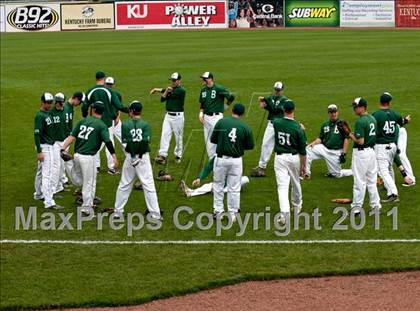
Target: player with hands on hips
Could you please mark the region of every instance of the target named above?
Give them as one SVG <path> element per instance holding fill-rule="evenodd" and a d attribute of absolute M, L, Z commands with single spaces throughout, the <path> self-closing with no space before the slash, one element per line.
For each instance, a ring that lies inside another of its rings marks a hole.
<path fill-rule="evenodd" d="M 238 103 L 233 107 L 231 116 L 222 119 L 217 122 L 211 136 L 211 142 L 217 146 L 213 169 L 213 182 L 212 186 L 214 201 L 213 200 L 214 218 L 222 218 L 224 211 L 224 188 L 227 187 L 227 204 L 229 216 L 232 221 L 236 221 L 236 215 L 240 208 L 240 203 L 241 181 L 243 169 L 242 157 L 245 150 L 252 150 L 254 147 L 254 140 L 252 130 L 243 122 L 240 119 L 245 112 L 245 108 L 242 104 Z"/>
<path fill-rule="evenodd" d="M 264 133 L 263 140 L 259 162 L 257 167 L 253 169 L 251 173 L 251 177 L 265 177 L 267 164 L 270 158 L 274 148 L 275 143 L 273 123 L 274 119 L 278 118 L 282 118 L 284 116 L 283 107 L 283 102 L 288 98 L 284 94 L 284 84 L 279 81 L 274 83 L 274 93 L 270 96 L 264 97 L 260 96 L 258 99 L 260 107 L 268 111 L 268 118 L 267 126 Z"/>
<path fill-rule="evenodd" d="M 125 151 L 126 157 L 123 165 L 121 179 L 117 191 L 114 211 L 117 217 L 123 218 L 124 208 L 127 202 L 137 176 L 140 181 L 142 186 L 149 215 L 154 219 L 160 219 L 161 215 L 155 186 L 153 176 L 149 153 L 150 149 L 149 145 L 151 136 L 151 130 L 148 123 L 141 119 L 141 115 L 143 108 L 142 104 L 138 101 L 133 101 L 129 107 L 129 111 L 130 119 L 122 123 L 122 133 L 123 143 L 126 144 Z"/>
<path fill-rule="evenodd" d="M 181 83 L 181 76 L 178 72 L 174 72 L 169 78 L 171 85 L 166 88 L 155 88 L 150 91 L 150 94 L 158 93 L 162 93 L 160 101 L 166 105 L 166 111 L 162 127 L 162 131 L 158 156 L 155 158 L 155 162 L 159 164 L 165 164 L 171 139 L 173 134 L 175 138 L 175 145 L 174 154 L 176 163 L 180 163 L 183 153 L 183 142 L 184 120 L 184 107 L 186 92 Z"/>
<path fill-rule="evenodd" d="M 322 159 L 326 161 L 328 172 L 325 176 L 330 177 L 339 178 L 353 175 L 351 169 L 342 169 L 341 164 L 345 163 L 349 144 L 349 140 L 341 129 L 341 125 L 343 121 L 339 119 L 339 114 L 337 106 L 334 104 L 330 104 L 327 109 L 329 119 L 322 124 L 321 127 L 319 137 L 317 138 L 307 146 L 307 161 L 306 165 L 307 173 L 305 177 L 309 178 L 311 174 L 311 165 L 314 160 Z"/>
<path fill-rule="evenodd" d="M 118 168 L 118 161 L 115 154 L 115 150 L 109 135 L 108 127 L 101 119 L 105 109 L 105 105 L 100 101 L 97 101 L 92 104 L 92 115 L 79 121 L 68 138 L 64 142 L 61 152 L 64 160 L 67 153 L 65 150 L 75 141 L 75 151 L 73 168 L 71 173 L 73 182 L 78 186 L 82 186 L 82 201 L 81 212 L 89 215 L 93 213 L 94 202 L 96 189 L 96 184 L 97 174 L 95 157 L 102 145 L 104 143 L 112 158 L 113 162 L 113 167 Z"/>
<path fill-rule="evenodd" d="M 203 125 L 204 129 L 204 137 L 208 158 L 212 159 L 216 151 L 216 144 L 211 143 L 210 139 L 215 125 L 219 120 L 223 118 L 224 107 L 229 105 L 233 102 L 235 97 L 224 87 L 214 82 L 214 75 L 210 72 L 205 72 L 200 76 L 205 86 L 204 86 L 200 92 L 199 101 L 200 105 L 199 120 Z"/>
<path fill-rule="evenodd" d="M 353 141 L 352 168 L 354 182 L 353 185 L 353 197 L 351 206 L 354 214 L 359 215 L 362 208 L 367 188 L 369 196 L 369 204 L 372 209 L 381 209 L 380 199 L 376 183 L 377 179 L 378 166 L 374 149 L 376 141 L 377 123 L 374 117 L 367 113 L 367 100 L 361 97 L 357 97 L 352 103 L 354 113 L 359 117 L 356 122 L 353 134 L 347 124 L 343 123 L 343 132 Z"/>
<path fill-rule="evenodd" d="M 275 146 L 274 150 L 276 154 L 275 158 L 274 167 L 276 178 L 279 203 L 281 213 L 278 222 L 283 225 L 290 219 L 289 186 L 291 182 L 291 202 L 293 207 L 298 214 L 301 211 L 303 203 L 301 186 L 299 176 L 304 176 L 306 173 L 306 137 L 300 123 L 294 119 L 295 104 L 291 99 L 286 99 L 283 106 L 285 116 L 274 120 L 273 124 L 275 135 Z"/>

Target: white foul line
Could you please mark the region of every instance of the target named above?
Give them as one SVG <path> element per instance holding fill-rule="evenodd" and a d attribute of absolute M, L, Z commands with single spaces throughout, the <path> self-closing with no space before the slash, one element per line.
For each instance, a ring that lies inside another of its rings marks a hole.
<path fill-rule="evenodd" d="M 233 244 L 356 244 L 379 243 L 420 243 L 420 239 L 370 239 L 348 240 L 271 240 L 147 240 L 129 241 L 107 240 L 27 240 L 17 239 L 15 240 L 5 239 L 0 241 L 0 244 L 65 244 L 88 245 L 98 245 L 102 244 L 107 245 L 150 245 L 155 244 L 178 245 L 195 245 L 218 244 L 226 244 L 224 245 Z"/>

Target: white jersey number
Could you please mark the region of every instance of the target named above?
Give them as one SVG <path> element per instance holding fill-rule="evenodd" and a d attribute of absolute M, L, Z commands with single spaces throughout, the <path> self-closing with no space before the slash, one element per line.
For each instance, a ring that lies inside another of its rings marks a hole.
<path fill-rule="evenodd" d="M 370 123 L 370 129 L 369 136 L 376 136 L 376 128 L 374 123 Z"/>
<path fill-rule="evenodd" d="M 290 140 L 290 135 L 289 133 L 279 132 L 278 133 L 278 140 L 280 145 L 286 145 L 290 146 L 291 145 Z"/>
<path fill-rule="evenodd" d="M 386 134 L 391 134 L 395 133 L 395 121 L 386 121 L 384 125 L 383 129 L 385 133 Z"/>
<path fill-rule="evenodd" d="M 93 127 L 86 127 L 85 125 L 81 125 L 80 127 L 80 131 L 78 135 L 78 139 L 79 138 L 83 139 L 88 140 L 88 138 L 91 133 L 94 129 Z"/>
<path fill-rule="evenodd" d="M 134 142 L 138 142 L 142 141 L 142 129 L 132 129 L 131 128 L 130 133 L 132 137 L 132 141 Z"/>
<path fill-rule="evenodd" d="M 231 128 L 233 129 L 229 132 L 228 137 L 229 137 L 231 142 L 235 143 L 236 141 L 237 135 L 236 133 L 237 129 L 235 128 Z"/>

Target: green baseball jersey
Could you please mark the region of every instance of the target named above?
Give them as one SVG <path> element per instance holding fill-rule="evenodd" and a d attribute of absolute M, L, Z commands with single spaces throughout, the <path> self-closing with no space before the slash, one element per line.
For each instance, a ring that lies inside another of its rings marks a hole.
<path fill-rule="evenodd" d="M 173 91 L 166 96 L 168 97 L 161 97 L 161 102 L 166 102 L 166 111 L 171 112 L 183 112 L 184 110 L 185 97 L 186 93 L 185 89 L 181 86 L 180 86 L 173 88 Z M 165 92 L 165 89 L 162 89 L 162 93 Z"/>
<path fill-rule="evenodd" d="M 224 101 L 225 99 L 231 102 L 234 100 L 234 95 L 229 92 L 226 88 L 218 84 L 215 84 L 211 87 L 205 87 L 201 89 L 199 100 L 200 104 L 200 108 L 203 109 L 204 113 L 224 113 Z"/>
<path fill-rule="evenodd" d="M 151 137 L 151 129 L 148 123 L 140 119 L 130 119 L 123 122 L 122 125 L 122 142 L 127 144 L 125 151 L 131 154 L 131 156 L 137 155 L 141 156 L 146 153 L 150 152 L 150 148 L 149 145 Z"/>
<path fill-rule="evenodd" d="M 282 118 L 284 115 L 283 106 L 283 102 L 288 98 L 285 96 L 277 96 L 271 95 L 273 96 L 268 96 L 264 98 L 265 104 L 267 105 L 263 108 L 268 111 L 268 115 L 267 119 L 272 121 L 276 118 Z"/>
<path fill-rule="evenodd" d="M 275 133 L 275 146 L 274 151 L 277 153 L 290 153 L 295 154 L 306 155 L 306 136 L 299 123 L 293 119 L 288 118 L 284 117 L 284 118 L 275 119 L 273 122 L 273 125 Z"/>
<path fill-rule="evenodd" d="M 326 148 L 334 150 L 338 150 L 343 148 L 343 144 L 346 137 L 339 131 L 337 127 L 337 123 L 342 121 L 338 119 L 337 121 L 333 121 L 329 120 L 325 121 L 321 126 L 319 137 L 320 138 L 322 143 Z"/>
<path fill-rule="evenodd" d="M 60 142 L 64 141 L 67 137 L 67 128 L 65 122 L 65 118 L 66 120 L 64 109 L 63 110 L 59 110 L 54 107 L 49 111 L 49 112 L 53 122 L 53 135 L 54 141 L 60 141 Z"/>
<path fill-rule="evenodd" d="M 358 119 L 355 124 L 355 129 L 354 134 L 356 138 L 364 138 L 364 145 L 358 145 L 354 142 L 353 148 L 359 148 L 374 147 L 376 141 L 377 123 L 373 116 L 367 113 L 362 115 Z"/>
<path fill-rule="evenodd" d="M 74 109 L 73 105 L 72 105 L 68 102 L 66 102 L 64 106 L 65 122 L 65 130 L 66 136 L 69 136 L 71 132 L 73 127 Z"/>
<path fill-rule="evenodd" d="M 254 140 L 252 130 L 243 122 L 237 118 L 230 116 L 220 119 L 216 124 L 214 128 L 213 132 L 211 136 L 211 142 L 217 145 L 216 152 L 218 156 L 223 156 L 240 157 L 244 154 L 244 150 L 250 150 L 254 148 Z"/>
<path fill-rule="evenodd" d="M 403 126 L 403 119 L 401 115 L 397 112 L 391 109 L 380 109 L 371 115 L 376 119 L 377 123 L 377 131 L 376 144 L 382 144 L 397 143 L 399 131 L 398 125 Z"/>
<path fill-rule="evenodd" d="M 76 137 L 75 148 L 75 152 L 84 155 L 95 155 L 99 150 L 103 142 L 106 143 L 110 141 L 109 133 L 107 125 L 100 119 L 92 116 L 87 117 L 87 118 L 80 120 L 72 131 L 71 135 Z"/>
<path fill-rule="evenodd" d="M 34 121 L 34 137 L 37 153 L 39 153 L 42 151 L 41 144 L 46 144 L 53 145 L 55 141 L 54 138 L 54 131 L 53 122 L 50 113 L 42 110 L 41 110 L 36 113 Z"/>
<path fill-rule="evenodd" d="M 108 89 L 116 95 L 120 102 L 120 103 L 124 102 L 122 100 L 122 96 L 119 92 L 114 89 L 107 86 Z M 111 106 L 112 110 L 111 108 L 112 112 L 112 115 L 116 117 L 113 118 L 113 120 L 117 117 L 118 113 L 118 109 L 116 109 L 114 105 Z"/>
<path fill-rule="evenodd" d="M 104 103 L 105 109 L 102 118 L 103 122 L 109 127 L 113 125 L 113 121 L 117 116 L 117 110 L 128 113 L 128 108 L 123 106 L 119 99 L 117 94 L 110 88 L 106 87 L 102 85 L 97 85 L 87 91 L 86 101 L 82 104 L 82 113 L 83 117 L 87 116 L 90 105 L 96 101 L 100 101 Z"/>
<path fill-rule="evenodd" d="M 208 161 L 201 171 L 199 172 L 198 177 L 201 181 L 205 179 L 213 170 L 214 162 L 215 157 L 214 157 Z"/>

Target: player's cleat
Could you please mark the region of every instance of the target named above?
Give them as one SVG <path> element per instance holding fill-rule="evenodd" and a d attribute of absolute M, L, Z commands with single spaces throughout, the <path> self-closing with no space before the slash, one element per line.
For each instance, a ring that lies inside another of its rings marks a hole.
<path fill-rule="evenodd" d="M 415 186 L 416 183 L 414 182 L 410 183 L 403 183 L 402 186 L 407 187 Z"/>
<path fill-rule="evenodd" d="M 134 189 L 139 191 L 143 191 L 143 187 L 140 181 L 137 181 L 134 185 Z"/>
<path fill-rule="evenodd" d="M 181 157 L 175 157 L 175 162 L 176 164 L 180 164 L 181 162 Z"/>
<path fill-rule="evenodd" d="M 94 206 L 99 205 L 102 203 L 102 199 L 99 197 L 95 196 L 93 202 Z M 78 195 L 75 200 L 76 204 L 81 205 L 83 204 L 83 197 Z"/>
<path fill-rule="evenodd" d="M 179 185 L 182 191 L 186 197 L 191 197 L 191 191 L 192 191 L 186 184 L 184 180 L 181 180 Z"/>
<path fill-rule="evenodd" d="M 214 212 L 213 215 L 213 219 L 218 219 L 223 220 L 224 217 L 223 212 Z"/>
<path fill-rule="evenodd" d="M 384 203 L 392 203 L 399 202 L 399 196 L 394 194 L 392 194 L 388 196 L 387 199 L 381 201 Z"/>
<path fill-rule="evenodd" d="M 115 169 L 108 169 L 107 173 L 111 175 L 115 175 L 119 174 L 119 171 Z"/>
<path fill-rule="evenodd" d="M 124 214 L 122 212 L 118 212 L 114 210 L 114 218 L 121 219 L 125 218 L 124 217 Z"/>
<path fill-rule="evenodd" d="M 35 201 L 36 200 L 43 201 L 44 199 L 45 198 L 41 195 L 37 195 L 35 193 L 33 197 Z"/>
<path fill-rule="evenodd" d="M 45 208 L 49 209 L 53 209 L 57 210 L 64 209 L 65 207 L 60 205 L 54 204 L 56 205 L 53 205 Z"/>
<path fill-rule="evenodd" d="M 256 167 L 252 169 L 251 173 L 251 177 L 266 177 L 266 172 L 264 168 L 258 167 Z"/>
<path fill-rule="evenodd" d="M 330 173 L 326 173 L 324 176 L 328 178 L 335 178 L 335 176 L 334 175 Z"/>
<path fill-rule="evenodd" d="M 147 217 L 149 213 L 150 214 L 152 215 L 150 217 L 153 219 L 159 220 L 163 220 L 163 213 L 164 213 L 161 209 L 160 214 L 160 216 L 155 214 L 150 213 L 150 212 L 147 208 L 144 213 L 144 216 Z"/>
<path fill-rule="evenodd" d="M 162 165 L 166 164 L 166 157 L 160 155 L 158 156 L 153 160 L 158 164 L 161 164 Z"/>
<path fill-rule="evenodd" d="M 100 167 L 98 167 L 96 169 L 98 174 L 99 172 L 100 174 Z"/>
<path fill-rule="evenodd" d="M 114 208 L 105 208 L 100 212 L 105 213 L 111 214 L 114 213 Z"/>
<path fill-rule="evenodd" d="M 278 223 L 281 225 L 285 225 L 286 223 L 286 216 L 282 213 L 278 219 Z"/>
<path fill-rule="evenodd" d="M 78 196 L 82 196 L 82 192 L 81 188 L 77 188 L 77 190 L 76 188 L 73 194 L 73 195 Z"/>

